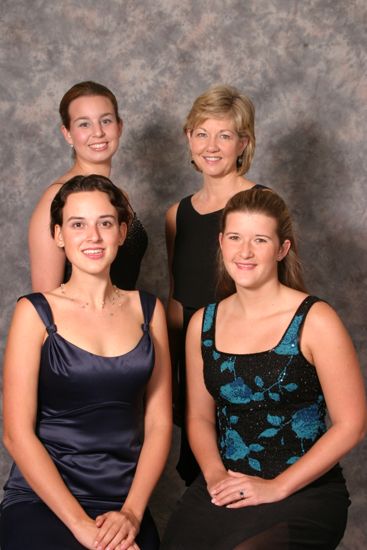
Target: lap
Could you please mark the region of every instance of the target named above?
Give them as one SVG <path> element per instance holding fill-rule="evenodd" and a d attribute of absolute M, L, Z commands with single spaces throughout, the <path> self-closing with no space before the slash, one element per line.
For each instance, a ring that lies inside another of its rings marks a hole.
<path fill-rule="evenodd" d="M 0 518 L 0 544 L 1 550 L 35 550 L 86 550 L 83 546 L 77 541 L 70 531 L 48 507 L 41 502 L 13 504 L 2 510 Z M 144 516 L 139 534 L 136 540 L 141 550 L 157 550 L 159 546 L 159 537 L 153 520 L 148 509 Z M 87 510 L 88 515 L 94 518 L 104 510 Z"/>
<path fill-rule="evenodd" d="M 252 549 L 256 550 L 281 549 L 315 549 L 330 550 L 336 548 L 343 535 L 346 523 L 349 498 L 343 481 L 328 481 L 324 483 L 315 483 L 279 502 L 239 509 L 229 509 L 213 505 L 210 500 L 203 477 L 199 476 L 179 502 L 170 520 L 162 542 L 161 550 L 243 550 Z"/>

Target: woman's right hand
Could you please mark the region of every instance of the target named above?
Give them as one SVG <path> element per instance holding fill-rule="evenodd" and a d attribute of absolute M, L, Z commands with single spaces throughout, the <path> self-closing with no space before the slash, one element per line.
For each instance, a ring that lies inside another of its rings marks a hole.
<path fill-rule="evenodd" d="M 74 536 L 78 541 L 82 545 L 89 550 L 96 550 L 95 543 L 96 538 L 99 530 L 92 518 L 87 517 L 76 524 L 71 530 Z"/>

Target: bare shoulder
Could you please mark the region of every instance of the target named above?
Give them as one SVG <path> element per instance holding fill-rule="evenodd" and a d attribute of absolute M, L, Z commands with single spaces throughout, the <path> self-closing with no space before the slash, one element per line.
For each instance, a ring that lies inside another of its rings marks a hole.
<path fill-rule="evenodd" d="M 198 330 L 200 334 L 203 321 L 204 312 L 205 308 L 200 309 L 194 313 L 190 320 L 188 328 L 188 331 L 190 331 L 190 333 L 198 332 Z"/>
<path fill-rule="evenodd" d="M 179 204 L 179 202 L 177 202 L 170 206 L 166 212 L 166 223 L 173 224 L 171 223 L 175 224 L 176 220 L 177 212 Z"/>
<path fill-rule="evenodd" d="M 47 208 L 47 213 L 49 210 L 50 204 L 61 187 L 62 183 L 58 182 L 54 182 L 49 186 L 46 189 L 43 193 L 37 204 L 33 214 L 34 215 Z"/>
<path fill-rule="evenodd" d="M 334 308 L 325 301 L 320 300 L 314 303 L 310 309 L 307 318 L 307 323 L 308 329 L 317 331 L 320 330 L 327 330 L 333 326 L 344 326 L 339 316 L 336 312 Z"/>
<path fill-rule="evenodd" d="M 36 337 L 36 334 L 42 335 L 45 331 L 45 326 L 31 301 L 25 297 L 21 297 L 16 304 L 11 325 L 11 328 L 16 330 L 22 327 L 32 327 L 32 332 Z"/>

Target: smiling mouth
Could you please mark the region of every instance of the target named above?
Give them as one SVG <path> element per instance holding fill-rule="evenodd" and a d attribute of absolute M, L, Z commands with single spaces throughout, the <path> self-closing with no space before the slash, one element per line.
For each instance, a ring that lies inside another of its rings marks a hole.
<path fill-rule="evenodd" d="M 215 156 L 204 156 L 203 158 L 207 161 L 211 162 L 216 161 L 222 160 L 221 159 L 221 157 Z"/>
<path fill-rule="evenodd" d="M 104 143 L 98 143 L 89 145 L 89 147 L 96 151 L 103 150 L 107 148 L 108 144 L 107 142 L 102 142 Z"/>
<path fill-rule="evenodd" d="M 100 258 L 104 253 L 104 249 L 100 248 L 96 249 L 86 249 L 82 251 L 87 257 L 95 259 L 96 258 Z"/>
<path fill-rule="evenodd" d="M 256 266 L 256 264 L 254 263 L 244 263 L 236 262 L 236 265 L 239 269 L 244 270 L 251 270 L 255 268 Z"/>

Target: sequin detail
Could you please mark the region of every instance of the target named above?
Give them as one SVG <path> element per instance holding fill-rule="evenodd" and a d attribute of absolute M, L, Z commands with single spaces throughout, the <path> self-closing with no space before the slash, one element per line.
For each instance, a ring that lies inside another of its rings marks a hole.
<path fill-rule="evenodd" d="M 273 477 L 298 460 L 326 430 L 325 417 L 325 402 L 315 369 L 302 355 L 299 348 L 299 336 L 302 325 L 309 309 L 319 299 L 315 297 L 307 297 L 299 307 L 278 345 L 266 352 L 243 355 L 232 355 L 218 351 L 215 347 L 215 323 L 217 304 L 211 304 L 205 309 L 202 330 L 202 353 L 204 361 L 204 375 L 206 387 L 216 402 L 219 450 L 226 467 L 242 472 L 267 478 Z"/>

